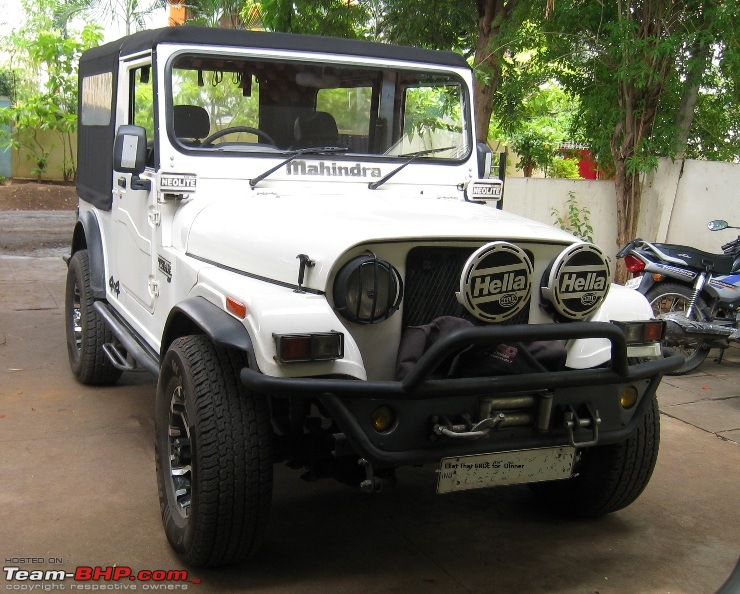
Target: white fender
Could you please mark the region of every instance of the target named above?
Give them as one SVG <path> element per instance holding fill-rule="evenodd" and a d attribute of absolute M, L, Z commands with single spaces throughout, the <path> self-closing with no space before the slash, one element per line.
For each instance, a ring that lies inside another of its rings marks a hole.
<path fill-rule="evenodd" d="M 652 309 L 647 300 L 641 293 L 618 284 L 612 284 L 609 293 L 600 307 L 588 318 L 588 322 L 633 321 L 642 321 L 651 319 L 653 315 Z M 568 345 L 568 352 L 566 362 L 567 367 L 575 369 L 592 368 L 611 360 L 611 342 L 607 339 L 597 338 L 595 339 L 578 339 L 571 341 Z M 649 353 L 656 356 L 660 353 L 658 346 Z M 646 353 L 640 353 L 643 357 Z"/>

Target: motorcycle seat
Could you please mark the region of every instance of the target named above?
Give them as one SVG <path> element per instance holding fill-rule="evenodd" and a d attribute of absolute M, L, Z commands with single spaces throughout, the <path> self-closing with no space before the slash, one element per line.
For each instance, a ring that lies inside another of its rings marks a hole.
<path fill-rule="evenodd" d="M 655 246 L 668 255 L 685 261 L 688 267 L 697 270 L 704 271 L 708 268 L 712 271 L 718 274 L 728 275 L 733 272 L 733 264 L 735 259 L 732 255 L 710 253 L 686 246 L 660 243 L 656 243 Z"/>

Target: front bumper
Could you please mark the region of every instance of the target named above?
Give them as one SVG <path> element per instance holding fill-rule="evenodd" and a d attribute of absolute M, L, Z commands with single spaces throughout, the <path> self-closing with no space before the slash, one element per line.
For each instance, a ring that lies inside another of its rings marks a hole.
<path fill-rule="evenodd" d="M 376 466 L 396 466 L 437 462 L 444 457 L 528 448 L 546 447 L 568 443 L 578 446 L 602 445 L 623 441 L 637 428 L 652 400 L 663 375 L 681 366 L 683 358 L 675 356 L 629 365 L 624 334 L 617 326 L 604 322 L 476 327 L 459 330 L 435 343 L 423 356 L 403 381 L 362 381 L 344 378 L 279 378 L 265 375 L 248 368 L 242 370 L 241 379 L 246 387 L 258 393 L 279 397 L 301 396 L 318 398 L 340 428 L 353 450 Z M 469 346 L 485 347 L 502 343 L 605 338 L 611 343 L 611 367 L 603 368 L 466 378 L 434 379 L 433 374 L 442 363 Z M 482 403 L 509 399 L 513 402 L 527 394 L 536 404 L 532 426 L 501 427 L 488 431 L 482 439 L 435 439 L 430 429 L 434 423 L 466 410 L 475 416 Z M 369 422 L 369 412 L 382 403 L 389 403 L 400 410 L 399 418 L 408 419 L 403 426 L 384 433 L 375 432 Z M 621 408 L 618 395 L 630 385 L 638 392 L 637 403 L 627 411 Z M 544 419 L 543 408 L 550 409 Z"/>

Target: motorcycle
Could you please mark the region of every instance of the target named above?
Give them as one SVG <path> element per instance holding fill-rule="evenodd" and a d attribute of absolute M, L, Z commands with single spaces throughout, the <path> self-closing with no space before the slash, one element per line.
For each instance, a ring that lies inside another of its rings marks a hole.
<path fill-rule="evenodd" d="M 696 369 L 707 357 L 711 348 L 721 349 L 718 361 L 721 362 L 724 351 L 733 342 L 740 342 L 740 235 L 737 239 L 722 246 L 723 254 L 708 253 L 688 246 L 648 242 L 639 238 L 631 241 L 617 254 L 617 258 L 623 258 L 627 270 L 634 275 L 625 285 L 644 294 L 652 306 L 655 317 L 667 321 L 666 333 L 663 344 L 667 353 L 684 355 L 685 363 L 670 375 L 683 375 Z M 713 220 L 708 225 L 709 230 L 740 229 L 722 220 Z"/>

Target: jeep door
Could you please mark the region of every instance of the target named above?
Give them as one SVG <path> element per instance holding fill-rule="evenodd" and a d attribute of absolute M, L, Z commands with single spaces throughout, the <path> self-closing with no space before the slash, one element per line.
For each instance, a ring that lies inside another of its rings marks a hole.
<path fill-rule="evenodd" d="M 120 73 L 118 126 L 127 124 L 145 128 L 147 136 L 147 168 L 140 176 L 114 171 L 113 190 L 113 231 L 116 250 L 110 257 L 115 263 L 112 290 L 123 305 L 135 318 L 142 309 L 149 313 L 153 313 L 158 292 L 158 287 L 154 277 L 157 258 L 154 233 L 157 223 L 155 212 L 156 202 L 153 163 L 154 118 L 151 60 L 147 60 L 122 64 Z"/>

